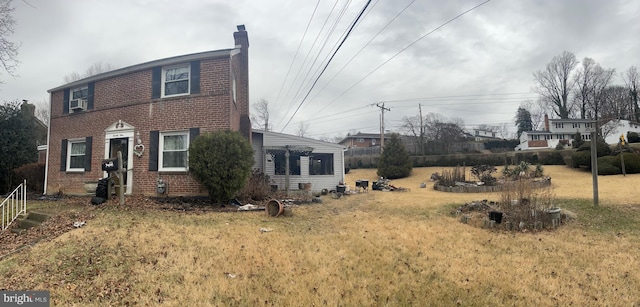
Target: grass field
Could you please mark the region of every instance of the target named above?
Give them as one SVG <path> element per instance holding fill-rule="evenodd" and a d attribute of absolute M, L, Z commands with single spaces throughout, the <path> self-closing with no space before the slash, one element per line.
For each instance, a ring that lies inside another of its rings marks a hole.
<path fill-rule="evenodd" d="M 449 211 L 465 202 L 484 199 L 498 200 L 499 194 L 453 194 L 435 191 L 428 181 L 430 174 L 446 168 L 418 168 L 410 178 L 391 181 L 394 185 L 409 188 L 408 192 L 369 192 L 337 199 L 325 198 L 323 203 L 294 207 L 292 217 L 271 218 L 262 212 L 191 213 L 106 206 L 93 209 L 95 217 L 83 227 L 0 260 L 0 288 L 15 290 L 50 290 L 55 306 L 157 305 L 176 306 L 372 306 L 449 306 L 453 305 L 470 306 L 510 305 L 523 306 L 640 306 L 640 203 L 637 199 L 640 175 L 599 177 L 600 207 L 593 208 L 591 173 L 559 166 L 547 166 L 544 171 L 551 176 L 558 206 L 576 213 L 578 219 L 553 231 L 529 232 L 508 232 L 484 229 L 461 223 Z M 353 186 L 356 179 L 376 179 L 375 170 L 351 170 L 346 183 Z M 420 182 L 428 183 L 427 188 L 419 189 Z"/>

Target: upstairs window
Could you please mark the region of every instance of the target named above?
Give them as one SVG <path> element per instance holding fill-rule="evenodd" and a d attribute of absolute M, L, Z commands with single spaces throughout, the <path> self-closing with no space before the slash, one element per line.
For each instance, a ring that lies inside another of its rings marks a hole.
<path fill-rule="evenodd" d="M 571 128 L 580 128 L 580 123 L 573 123 L 573 127 Z"/>
<path fill-rule="evenodd" d="M 185 65 L 167 67 L 163 68 L 162 75 L 162 97 L 166 97 L 184 95 L 188 95 L 190 92 L 190 64 L 183 64 Z"/>
<path fill-rule="evenodd" d="M 86 100 L 88 97 L 88 86 L 85 86 L 81 87 L 75 88 L 71 90 L 71 94 L 70 98 L 71 100 L 80 99 Z"/>
<path fill-rule="evenodd" d="M 563 126 L 564 123 L 555 123 L 555 128 L 561 129 L 564 128 L 564 124 Z"/>

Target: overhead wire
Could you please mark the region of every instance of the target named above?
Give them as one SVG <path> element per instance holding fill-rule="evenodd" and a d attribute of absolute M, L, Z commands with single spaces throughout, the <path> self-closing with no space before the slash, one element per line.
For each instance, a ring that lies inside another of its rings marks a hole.
<path fill-rule="evenodd" d="M 320 3 L 320 0 L 318 0 L 310 18 L 308 22 L 303 35 L 297 48 L 293 58 L 284 79 L 275 101 L 276 105 L 279 102 L 280 96 L 295 62 L 296 59 L 301 48 L 303 42 L 307 34 L 309 28 L 317 10 Z"/>
<path fill-rule="evenodd" d="M 315 99 L 335 78 L 359 55 L 364 49 L 370 45 L 372 41 L 376 38 L 392 23 L 413 4 L 417 0 L 413 0 L 408 4 L 390 20 L 363 46 L 360 50 L 356 53 L 343 65 L 341 69 L 336 72 L 333 76 L 321 89 L 316 92 L 316 95 L 311 98 L 311 100 Z"/>
<path fill-rule="evenodd" d="M 325 61 L 326 60 L 322 60 L 318 66 L 313 74 L 311 72 L 318 61 L 330 38 L 336 29 L 340 21 L 346 12 L 351 0 L 348 0 L 345 4 L 339 13 L 326 35 L 321 46 L 317 52 L 313 61 L 309 66 L 307 72 L 303 78 L 299 87 L 292 99 L 292 103 L 298 99 L 300 94 L 303 93 L 305 88 L 307 88 L 313 79 L 313 77 L 320 68 Z M 327 57 L 331 52 L 328 52 Z M 336 44 L 341 40 L 339 39 Z M 333 46 L 332 48 L 329 50 L 333 50 Z"/>
<path fill-rule="evenodd" d="M 333 12 L 339 1 L 340 0 L 336 0 L 332 8 L 327 17 L 324 21 L 321 27 L 303 61 L 295 76 L 284 97 L 283 100 L 286 100 L 286 98 L 294 87 L 299 76 L 302 71 L 302 69 L 305 65 L 312 51 L 319 39 Z M 288 106 L 286 110 L 289 110 L 293 106 L 294 100 L 292 99 Z M 277 123 L 279 124 L 282 120 Z"/>
<path fill-rule="evenodd" d="M 388 59 L 383 62 L 359 80 L 344 91 L 334 99 L 317 112 L 321 112 L 353 88 L 371 75 L 389 62 L 397 56 L 409 48 L 414 45 L 419 41 L 438 30 L 459 18 L 474 10 L 491 1 L 492 0 L 487 0 L 459 14 L 452 18 L 430 31 L 420 37 L 408 45 L 403 48 Z"/>
<path fill-rule="evenodd" d="M 372 0 L 368 0 L 365 5 L 352 24 L 348 32 L 343 39 L 340 44 L 315 80 L 311 87 L 294 112 L 281 130 L 281 133 L 291 121 L 295 115 L 296 115 L 300 108 L 304 103 L 311 92 L 326 69 L 331 62 L 335 55 L 340 49 L 346 40 L 350 35 L 352 30 L 360 19 L 367 8 L 370 4 Z"/>

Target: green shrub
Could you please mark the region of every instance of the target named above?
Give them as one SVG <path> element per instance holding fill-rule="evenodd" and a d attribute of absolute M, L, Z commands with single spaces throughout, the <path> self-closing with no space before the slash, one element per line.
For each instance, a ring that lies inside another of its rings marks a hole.
<path fill-rule="evenodd" d="M 606 156 L 598 158 L 598 174 L 601 175 L 613 175 L 620 174 L 622 173 L 620 168 L 619 167 L 615 165 L 616 159 L 617 160 L 619 165 L 619 158 L 614 156 Z"/>
<path fill-rule="evenodd" d="M 411 174 L 412 166 L 412 162 L 397 134 L 392 134 L 387 144 L 385 144 L 383 152 L 378 162 L 378 170 L 377 172 L 378 176 L 384 177 L 390 179 L 404 178 Z"/>
<path fill-rule="evenodd" d="M 630 143 L 636 143 L 640 142 L 640 136 L 638 133 L 634 132 L 628 132 L 627 137 L 627 141 Z"/>
<path fill-rule="evenodd" d="M 558 143 L 555 148 L 555 150 L 564 150 L 565 148 L 564 144 L 560 143 Z"/>
<path fill-rule="evenodd" d="M 39 193 L 43 193 L 44 191 L 45 164 L 39 163 L 29 163 L 17 168 L 12 171 L 14 180 L 17 186 L 19 184 L 24 180 L 28 181 L 27 182 L 27 190 L 31 192 Z"/>
<path fill-rule="evenodd" d="M 582 138 L 581 134 L 578 132 L 576 132 L 573 137 L 572 146 L 574 148 L 580 148 L 585 142 Z"/>
<path fill-rule="evenodd" d="M 230 199 L 240 190 L 244 187 L 251 173 L 253 162 L 253 150 L 247 139 L 242 136 L 239 132 L 233 131 L 217 131 L 219 132 L 208 133 L 198 136 L 191 144 L 189 148 L 189 167 L 190 171 L 194 176 L 208 191 L 210 198 L 215 201 L 226 201 Z"/>
<path fill-rule="evenodd" d="M 611 149 L 609 145 L 605 142 L 602 140 L 598 140 L 596 144 L 597 157 L 599 157 L 606 156 L 611 154 Z M 577 150 L 578 151 L 589 151 L 590 153 L 591 147 L 591 143 L 592 142 L 588 141 L 582 144 Z"/>
<path fill-rule="evenodd" d="M 640 157 L 638 154 L 625 152 L 623 153 L 625 168 L 625 173 L 630 174 L 640 173 Z M 612 156 L 613 165 L 614 165 L 620 169 L 622 169 L 621 165 L 620 156 L 619 155 L 615 156 Z"/>
<path fill-rule="evenodd" d="M 571 157 L 573 163 L 572 167 L 576 167 L 585 166 L 589 168 L 591 167 L 591 159 L 590 152 L 588 151 L 575 151 Z"/>

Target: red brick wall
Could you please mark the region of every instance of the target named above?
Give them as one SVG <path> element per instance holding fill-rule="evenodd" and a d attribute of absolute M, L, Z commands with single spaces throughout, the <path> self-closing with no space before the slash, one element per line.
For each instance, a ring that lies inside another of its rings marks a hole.
<path fill-rule="evenodd" d="M 207 192 L 187 173 L 167 173 L 148 170 L 149 158 L 149 132 L 155 130 L 163 131 L 182 130 L 198 127 L 201 134 L 210 131 L 229 129 L 238 131 L 240 124 L 240 105 L 247 102 L 242 100 L 238 105 L 232 102 L 229 58 L 201 60 L 200 87 L 200 94 L 160 99 L 151 99 L 151 69 L 132 73 L 95 82 L 94 109 L 79 113 L 63 114 L 63 90 L 51 93 L 51 128 L 47 185 L 47 194 L 53 194 L 61 191 L 66 194 L 84 194 L 84 183 L 103 177 L 101 162 L 105 153 L 105 129 L 120 120 L 135 127 L 135 133 L 139 132 L 142 143 L 146 148 L 144 154 L 139 159 L 136 155 L 130 163 L 133 167 L 133 194 L 155 195 L 157 179 L 161 179 L 168 184 L 168 195 L 201 195 Z M 61 148 L 62 139 L 84 138 L 88 136 L 93 136 L 91 171 L 80 173 L 68 173 L 60 170 Z"/>

